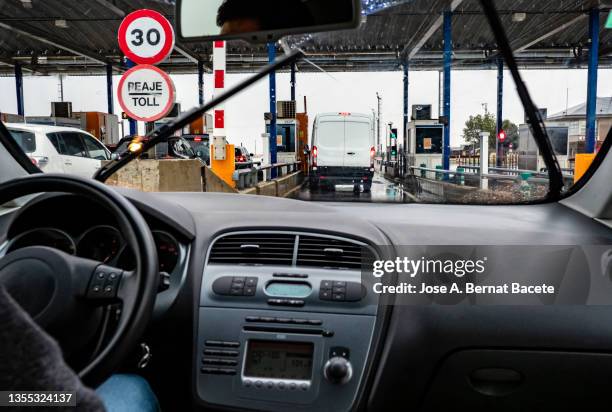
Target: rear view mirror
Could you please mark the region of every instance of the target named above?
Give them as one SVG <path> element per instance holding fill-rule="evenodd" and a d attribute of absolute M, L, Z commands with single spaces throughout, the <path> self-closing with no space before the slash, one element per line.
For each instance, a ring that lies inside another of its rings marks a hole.
<path fill-rule="evenodd" d="M 233 39 L 242 39 L 254 42 L 265 42 L 277 40 L 284 35 L 310 33 L 353 28 L 359 26 L 361 9 L 360 0 L 176 0 L 177 31 L 181 41 L 207 41 Z"/>

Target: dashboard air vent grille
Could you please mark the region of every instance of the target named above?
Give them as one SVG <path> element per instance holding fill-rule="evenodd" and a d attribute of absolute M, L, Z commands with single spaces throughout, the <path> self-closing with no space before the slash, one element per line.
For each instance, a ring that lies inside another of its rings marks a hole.
<path fill-rule="evenodd" d="M 306 266 L 341 269 L 360 269 L 362 262 L 362 246 L 348 241 L 322 237 L 308 236 L 300 236 L 299 241 L 297 263 L 298 266 Z"/>
<path fill-rule="evenodd" d="M 237 234 L 225 236 L 216 241 L 211 251 L 209 262 L 217 264 L 250 264 L 273 265 L 292 265 L 295 241 L 296 236 L 291 234 L 261 233 L 254 234 Z"/>

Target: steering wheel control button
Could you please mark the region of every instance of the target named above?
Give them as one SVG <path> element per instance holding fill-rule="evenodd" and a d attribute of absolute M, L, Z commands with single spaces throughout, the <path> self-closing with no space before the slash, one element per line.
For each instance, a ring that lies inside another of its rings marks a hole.
<path fill-rule="evenodd" d="M 160 279 L 158 287 L 158 292 L 162 292 L 169 289 L 170 287 L 170 283 L 171 277 L 169 276 L 171 275 L 166 272 L 161 272 L 159 273 Z"/>
<path fill-rule="evenodd" d="M 117 293 L 121 277 L 121 273 L 112 270 L 108 270 L 103 266 L 99 266 L 94 272 L 87 290 L 87 297 L 91 299 L 112 299 L 117 297 Z"/>

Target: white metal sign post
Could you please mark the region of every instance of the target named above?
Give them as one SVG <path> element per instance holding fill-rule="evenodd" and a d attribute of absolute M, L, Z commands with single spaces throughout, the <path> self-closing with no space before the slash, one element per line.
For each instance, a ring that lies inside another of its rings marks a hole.
<path fill-rule="evenodd" d="M 166 73 L 154 66 L 148 65 L 140 65 L 131 69 L 123 75 L 120 81 L 118 91 L 119 103 L 126 114 L 133 119 L 146 122 L 152 122 L 160 119 L 164 117 L 172 110 L 176 97 L 174 83 Z"/>

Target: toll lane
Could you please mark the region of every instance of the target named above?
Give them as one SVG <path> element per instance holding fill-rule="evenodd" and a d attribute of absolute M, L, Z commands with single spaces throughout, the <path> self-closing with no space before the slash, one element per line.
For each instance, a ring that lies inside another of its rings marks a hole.
<path fill-rule="evenodd" d="M 354 193 L 352 185 L 339 185 L 335 186 L 334 190 L 324 190 L 326 189 L 311 190 L 307 180 L 302 186 L 300 190 L 295 192 L 291 197 L 297 199 L 307 201 L 329 201 L 352 202 L 375 202 L 398 203 L 408 203 L 416 201 L 415 197 L 408 193 L 398 184 L 385 178 L 382 174 L 375 173 L 370 193 L 364 193 L 362 187 L 359 193 Z"/>

